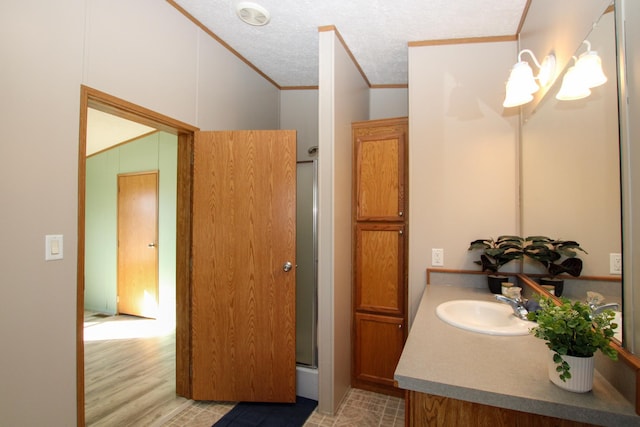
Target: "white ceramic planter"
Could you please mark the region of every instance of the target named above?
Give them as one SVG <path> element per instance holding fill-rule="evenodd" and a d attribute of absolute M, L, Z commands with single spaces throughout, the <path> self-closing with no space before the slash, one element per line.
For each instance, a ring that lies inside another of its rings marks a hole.
<path fill-rule="evenodd" d="M 559 372 L 555 371 L 558 365 L 553 361 L 554 352 L 549 350 L 548 371 L 549 378 L 554 384 L 563 389 L 574 392 L 582 393 L 590 391 L 593 385 L 594 369 L 594 357 L 585 357 L 561 356 L 570 366 L 570 370 L 571 378 L 563 382 L 559 377 Z"/>

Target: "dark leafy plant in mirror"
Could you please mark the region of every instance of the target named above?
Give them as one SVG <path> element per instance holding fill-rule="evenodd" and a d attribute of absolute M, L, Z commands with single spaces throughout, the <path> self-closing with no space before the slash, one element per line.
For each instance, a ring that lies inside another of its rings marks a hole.
<path fill-rule="evenodd" d="M 581 259 L 577 257 L 577 251 L 587 253 L 576 241 L 562 240 L 556 240 L 543 236 L 530 236 L 525 239 L 523 250 L 525 256 L 541 263 L 545 268 L 550 276 L 554 277 L 560 274 L 566 273 L 572 276 L 577 277 L 581 274 L 583 263 Z"/>
<path fill-rule="evenodd" d="M 501 267 L 511 261 L 518 259 L 522 259 L 523 255 L 523 237 L 508 235 L 503 235 L 494 240 L 493 238 L 485 239 L 480 239 L 472 241 L 468 250 L 475 250 L 479 249 L 484 252 L 480 255 L 480 260 L 474 262 L 482 267 L 482 271 L 488 271 L 492 273 L 497 273 Z"/>
<path fill-rule="evenodd" d="M 561 356 L 591 357 L 599 350 L 613 360 L 617 360 L 618 354 L 609 344 L 618 325 L 613 322 L 615 313 L 611 310 L 605 310 L 598 314 L 594 314 L 588 304 L 580 301 L 572 302 L 565 298 L 560 298 L 561 304 L 557 305 L 552 298 L 540 296 L 539 300 L 540 310 L 528 313 L 528 319 L 537 322 L 537 326 L 531 329 L 531 333 L 536 337 L 545 340 L 548 348 L 554 352 L 553 359 L 557 365 L 556 370 L 559 374 L 560 380 L 565 381 L 571 378 L 569 365 Z"/>

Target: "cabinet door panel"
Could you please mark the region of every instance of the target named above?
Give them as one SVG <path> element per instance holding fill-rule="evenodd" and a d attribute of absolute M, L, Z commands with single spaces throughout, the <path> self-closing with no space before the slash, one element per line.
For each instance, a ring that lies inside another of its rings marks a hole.
<path fill-rule="evenodd" d="M 405 226 L 401 224 L 379 224 L 359 223 L 356 227 L 356 241 L 355 310 L 373 311 L 388 314 L 402 315 L 404 311 L 404 252 Z"/>
<path fill-rule="evenodd" d="M 395 317 L 366 314 L 356 314 L 356 332 L 357 340 L 355 360 L 355 374 L 356 380 L 366 381 L 388 386 L 394 386 L 394 373 L 403 348 L 403 319 Z"/>
<path fill-rule="evenodd" d="M 356 141 L 356 220 L 402 221 L 404 216 L 404 152 L 405 138 L 403 133 L 392 133 L 380 135 L 358 137 Z"/>

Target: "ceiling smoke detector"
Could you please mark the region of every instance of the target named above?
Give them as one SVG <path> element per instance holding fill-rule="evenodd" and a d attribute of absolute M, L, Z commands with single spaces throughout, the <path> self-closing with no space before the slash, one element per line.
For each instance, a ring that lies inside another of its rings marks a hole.
<path fill-rule="evenodd" d="M 268 24 L 270 20 L 270 13 L 263 7 L 255 3 L 251 2 L 240 2 L 236 7 L 236 12 L 239 18 L 244 22 L 250 25 L 257 26 L 262 26 Z"/>

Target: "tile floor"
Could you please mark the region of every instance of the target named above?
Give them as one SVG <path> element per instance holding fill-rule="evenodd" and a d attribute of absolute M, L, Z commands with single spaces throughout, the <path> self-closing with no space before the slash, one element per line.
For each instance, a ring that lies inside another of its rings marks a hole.
<path fill-rule="evenodd" d="M 306 427 L 329 427 L 333 426 L 350 427 L 404 427 L 404 399 L 393 397 L 357 389 L 351 389 L 335 416 L 322 415 L 314 411 L 304 425 Z M 163 424 L 162 427 L 210 427 L 232 408 L 234 404 L 215 402 L 190 402 L 187 406 Z"/>

